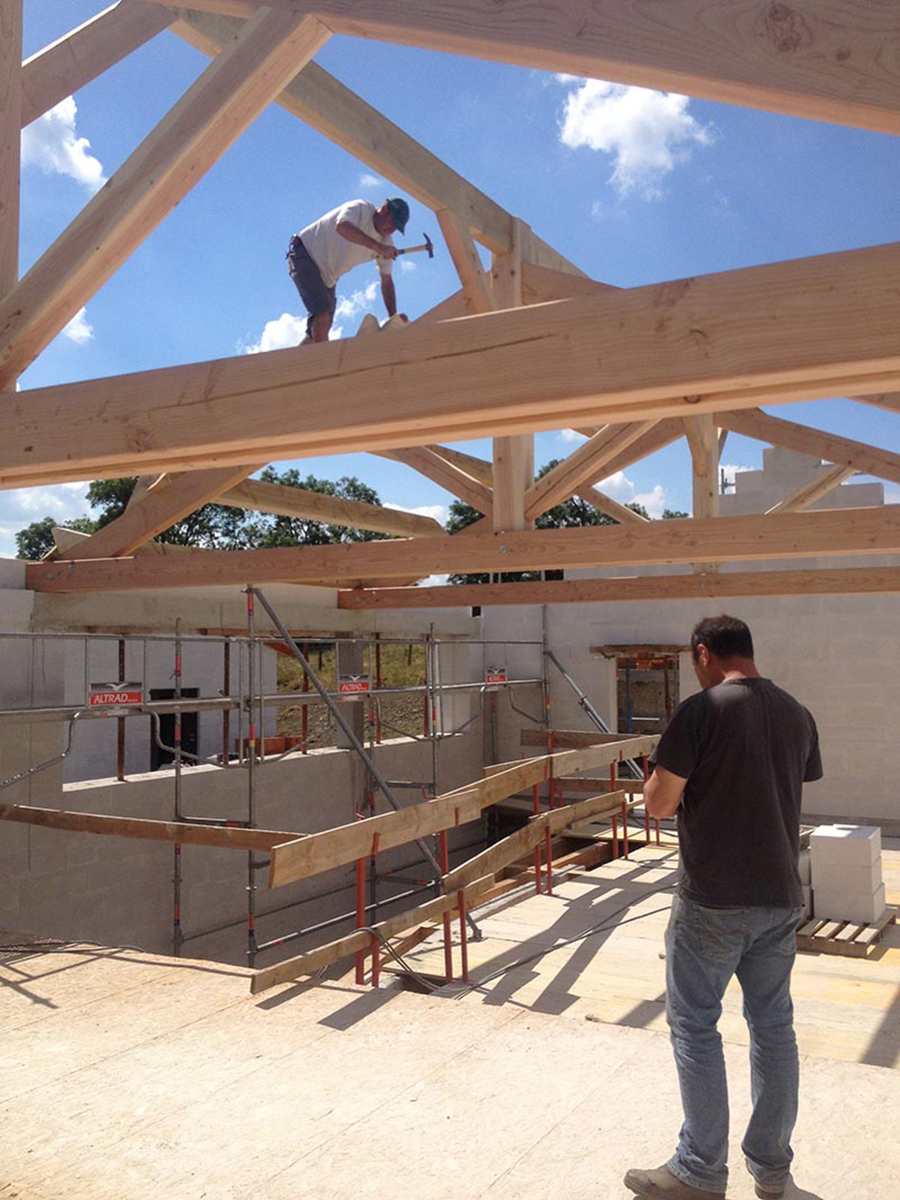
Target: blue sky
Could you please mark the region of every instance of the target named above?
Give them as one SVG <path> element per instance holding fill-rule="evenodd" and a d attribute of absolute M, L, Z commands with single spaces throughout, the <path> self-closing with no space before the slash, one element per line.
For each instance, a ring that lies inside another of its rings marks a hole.
<path fill-rule="evenodd" d="M 593 277 L 624 287 L 898 240 L 900 159 L 896 138 L 703 101 L 347 38 L 335 38 L 319 53 L 318 62 L 517 216 Z M 290 234 L 345 200 L 361 196 L 379 202 L 398 188 L 274 106 L 257 121 L 22 377 L 23 389 L 294 344 L 303 313 L 282 257 Z M 205 68 L 207 59 L 167 31 L 24 132 L 23 148 L 21 272 L 30 266 Z M 354 473 L 377 489 L 383 502 L 442 516 L 452 497 L 408 468 L 351 450 L 345 455 L 290 464 L 328 479 Z M 603 485 L 617 499 L 690 510 L 690 455 L 682 440 Z M 427 231 L 439 247 L 436 259 L 402 259 L 396 277 L 401 308 L 413 319 L 459 287 L 432 213 L 413 202 L 407 242 Z M 900 451 L 900 418 L 840 398 L 770 410 L 782 416 Z M 0 492 L 0 554 L 14 554 L 14 531 L 50 513 L 60 521 L 86 511 L 83 485 Z M 104 0 L 24 0 L 26 57 L 102 10 Z M 343 278 L 337 324 L 352 335 L 367 310 L 383 317 L 374 265 Z M 730 469 L 761 466 L 762 444 L 732 435 L 722 460 Z M 537 465 L 570 452 L 578 442 L 570 433 L 553 433 L 536 437 Z M 488 442 L 461 447 L 487 458 Z M 886 485 L 887 500 L 900 500 L 900 489 Z"/>

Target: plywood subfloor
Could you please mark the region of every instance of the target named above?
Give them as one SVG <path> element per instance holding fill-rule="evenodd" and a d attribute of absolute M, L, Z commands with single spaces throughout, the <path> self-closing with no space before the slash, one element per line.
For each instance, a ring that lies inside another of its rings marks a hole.
<path fill-rule="evenodd" d="M 527 1010 L 665 1032 L 665 979 L 663 943 L 678 855 L 672 848 L 649 847 L 589 872 L 577 873 L 555 887 L 553 896 L 533 896 L 479 922 L 485 940 L 469 942 L 470 977 L 473 983 L 486 982 L 460 1002 L 488 1007 L 510 1004 Z M 797 1034 L 801 1052 L 892 1068 L 900 1066 L 900 926 L 890 926 L 881 944 L 865 959 L 799 954 L 793 980 Z M 736 979 L 727 991 L 720 1030 L 726 1041 L 743 1046 L 749 1041 L 741 1010 L 741 993 Z M 414 969 L 432 978 L 444 975 L 443 943 L 436 935 L 404 957 Z M 884 856 L 888 894 L 895 902 L 900 899 L 900 851 L 886 850 Z M 564 941 L 605 922 L 609 928 L 565 947 Z M 516 967 L 516 962 L 555 947 L 550 954 Z M 499 978 L 487 981 L 497 970 L 509 967 Z M 459 970 L 459 945 L 454 946 L 455 962 Z"/>
<path fill-rule="evenodd" d="M 87 948 L 0 963 L 0 1143 L 1 1200 L 206 1200 L 356 1200 L 360 1197 L 411 1200 L 625 1200 L 621 1177 L 630 1165 L 656 1165 L 669 1155 L 679 1122 L 677 1086 L 667 1038 L 649 1029 L 565 1019 L 512 1002 L 495 1005 L 341 985 L 290 985 L 251 999 L 245 971 L 202 963 Z M 797 1187 L 788 1191 L 788 1200 L 838 1200 L 850 1195 L 893 1196 L 900 1162 L 888 1115 L 896 1108 L 897 1074 L 883 1068 L 809 1057 L 803 1063 L 804 1102 L 795 1140 Z M 748 1110 L 748 1069 L 743 1049 L 726 1046 L 732 1090 L 734 1200 L 750 1200 L 752 1190 L 737 1148 Z"/>

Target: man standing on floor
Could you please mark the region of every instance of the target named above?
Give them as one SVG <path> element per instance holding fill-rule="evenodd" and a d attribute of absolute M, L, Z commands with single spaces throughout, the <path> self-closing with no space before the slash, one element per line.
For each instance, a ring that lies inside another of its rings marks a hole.
<path fill-rule="evenodd" d="M 327 341 L 336 309 L 336 285 L 339 278 L 358 265 L 375 259 L 380 273 L 382 295 L 389 318 L 396 314 L 396 294 L 391 272 L 397 252 L 391 236 L 394 232 L 404 233 L 409 216 L 409 207 L 403 198 L 389 198 L 378 208 L 366 200 L 353 200 L 331 211 L 293 237 L 288 252 L 289 271 L 308 313 L 306 336 L 302 343 Z"/>
<path fill-rule="evenodd" d="M 823 777 L 816 726 L 808 710 L 756 670 L 751 632 L 742 621 L 725 615 L 700 621 L 690 640 L 694 669 L 703 690 L 679 705 L 652 758 L 655 768 L 644 793 L 649 814 L 659 818 L 677 815 L 681 871 L 666 936 L 667 1011 L 685 1116 L 677 1148 L 669 1163 L 655 1170 L 630 1170 L 624 1182 L 636 1195 L 663 1200 L 719 1200 L 726 1195 L 729 1120 L 726 1073 L 718 1022 L 725 987 L 735 973 L 743 990 L 744 1012 L 749 1028 L 753 1112 L 741 1146 L 759 1197 L 781 1198 L 790 1175 L 792 1132 L 797 1116 L 799 1069 L 789 984 L 803 899 L 798 869 L 801 783 Z"/>

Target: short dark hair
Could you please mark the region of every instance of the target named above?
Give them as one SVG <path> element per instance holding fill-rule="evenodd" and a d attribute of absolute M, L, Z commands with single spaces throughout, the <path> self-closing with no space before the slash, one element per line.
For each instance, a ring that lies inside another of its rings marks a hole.
<path fill-rule="evenodd" d="M 704 644 L 713 656 L 722 659 L 737 657 L 753 659 L 754 655 L 752 636 L 747 625 L 739 619 L 723 614 L 718 616 L 701 620 L 694 629 L 691 636 L 691 649 L 693 658 L 697 660 L 699 644 Z"/>

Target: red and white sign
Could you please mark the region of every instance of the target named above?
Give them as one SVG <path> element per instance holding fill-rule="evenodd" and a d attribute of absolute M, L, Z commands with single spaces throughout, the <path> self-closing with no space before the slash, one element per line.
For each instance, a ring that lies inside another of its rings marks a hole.
<path fill-rule="evenodd" d="M 340 694 L 360 694 L 370 692 L 370 678 L 368 674 L 356 675 L 348 675 L 339 676 L 338 690 Z"/>
<path fill-rule="evenodd" d="M 488 667 L 486 670 L 486 684 L 503 684 L 507 683 L 507 673 L 505 667 Z"/>
<path fill-rule="evenodd" d="M 143 705 L 143 693 L 141 684 L 136 682 L 105 682 L 101 683 L 92 683 L 89 699 L 89 707 L 107 709 L 137 707 Z"/>

